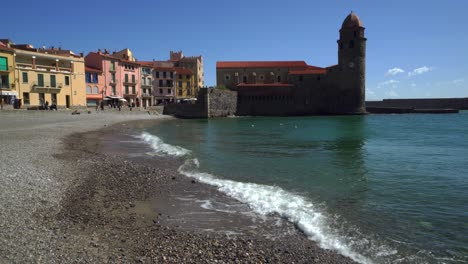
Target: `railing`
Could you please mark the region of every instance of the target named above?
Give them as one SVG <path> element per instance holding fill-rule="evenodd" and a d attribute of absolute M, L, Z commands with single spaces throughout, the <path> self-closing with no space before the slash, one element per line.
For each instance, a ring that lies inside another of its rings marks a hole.
<path fill-rule="evenodd" d="M 116 80 L 110 80 L 110 85 L 116 85 L 117 84 Z"/>
<path fill-rule="evenodd" d="M 125 84 L 136 85 L 136 79 L 135 81 L 131 80 L 124 80 L 123 83 Z"/>
<path fill-rule="evenodd" d="M 36 63 L 36 67 L 34 70 L 40 71 L 44 71 L 55 72 L 69 73 L 71 72 L 71 68 L 62 67 L 58 67 L 58 72 L 56 66 L 37 65 Z M 17 63 L 16 66 L 17 68 L 22 69 L 33 69 L 33 65 L 31 64 L 21 63 Z"/>
<path fill-rule="evenodd" d="M 41 82 L 36 81 L 31 84 L 31 87 L 37 89 L 59 89 L 63 87 L 63 84 L 61 83 L 55 83 L 55 86 L 52 86 L 51 82 Z"/>
<path fill-rule="evenodd" d="M 5 72 L 9 72 L 13 71 L 13 66 L 8 66 L 5 68 L 0 68 L 0 71 Z"/>
<path fill-rule="evenodd" d="M 152 87 L 152 84 L 150 83 L 151 84 L 143 83 L 140 85 L 143 87 Z"/>
<path fill-rule="evenodd" d="M 10 89 L 10 84 L 6 83 L 1 83 L 0 86 L 0 88 L 3 88 Z M 12 86 L 11 88 L 13 88 Z"/>
<path fill-rule="evenodd" d="M 152 94 L 148 93 L 142 93 L 142 97 L 152 97 Z"/>
<path fill-rule="evenodd" d="M 116 72 L 116 68 L 114 67 L 113 69 L 112 66 L 109 70 L 109 72 Z"/>

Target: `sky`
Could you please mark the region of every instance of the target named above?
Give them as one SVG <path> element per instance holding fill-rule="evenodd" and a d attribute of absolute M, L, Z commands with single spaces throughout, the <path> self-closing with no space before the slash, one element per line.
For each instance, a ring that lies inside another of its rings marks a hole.
<path fill-rule="evenodd" d="M 398 0 L 386 1 L 364 0 L 340 1 L 336 0 L 324 1 L 298 0 L 281 1 L 267 0 L 205 1 L 182 0 L 174 1 L 142 1 L 138 2 L 109 0 L 93 1 L 85 0 L 77 1 L 27 0 L 23 1 L 4 1 L 1 6 L 2 11 L 2 24 L 0 38 L 8 38 L 17 44 L 29 43 L 37 47 L 61 47 L 86 54 L 99 48 L 114 51 L 130 48 L 138 60 L 168 60 L 170 51 L 182 50 L 186 56 L 202 55 L 204 59 L 205 85 L 211 86 L 216 84 L 216 61 L 251 61 L 304 60 L 310 65 L 325 67 L 337 64 L 337 41 L 342 22 L 351 11 L 361 17 L 367 39 L 366 100 L 376 100 L 386 98 L 415 98 L 468 97 L 468 24 L 467 19 L 468 1 L 463 0 L 441 1 Z"/>

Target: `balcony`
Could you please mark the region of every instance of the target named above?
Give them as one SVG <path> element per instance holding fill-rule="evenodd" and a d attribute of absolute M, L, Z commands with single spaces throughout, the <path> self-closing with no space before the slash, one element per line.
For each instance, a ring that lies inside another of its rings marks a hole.
<path fill-rule="evenodd" d="M 125 85 L 132 85 L 132 86 L 137 84 L 136 81 L 137 80 L 124 80 L 123 83 Z"/>
<path fill-rule="evenodd" d="M 142 97 L 144 98 L 153 97 L 152 94 L 148 93 L 142 93 Z"/>
<path fill-rule="evenodd" d="M 117 84 L 116 80 L 110 80 L 109 84 L 112 86 L 116 85 Z"/>
<path fill-rule="evenodd" d="M 62 83 L 55 83 L 54 87 L 50 82 L 36 82 L 38 81 L 34 82 L 31 85 L 32 90 L 35 90 L 40 91 L 40 90 L 44 91 L 55 92 L 59 92 L 63 85 Z"/>
<path fill-rule="evenodd" d="M 57 71 L 57 68 L 54 66 L 38 65 L 37 64 L 35 69 L 33 69 L 33 65 L 32 64 L 18 63 L 17 62 L 16 67 L 19 69 L 32 69 L 38 71 L 52 72 L 59 73 L 71 73 L 71 68 L 63 67 L 59 67 Z"/>
<path fill-rule="evenodd" d="M 0 72 L 10 72 L 14 70 L 13 66 L 8 66 L 6 67 L 2 67 L 0 68 Z"/>
<path fill-rule="evenodd" d="M 152 84 L 151 83 L 147 84 L 149 83 L 142 83 L 141 85 L 142 89 L 143 87 L 147 88 L 151 88 L 152 86 Z"/>
<path fill-rule="evenodd" d="M 115 67 L 111 67 L 109 70 L 109 72 L 111 72 L 115 73 L 116 72 L 116 68 Z"/>

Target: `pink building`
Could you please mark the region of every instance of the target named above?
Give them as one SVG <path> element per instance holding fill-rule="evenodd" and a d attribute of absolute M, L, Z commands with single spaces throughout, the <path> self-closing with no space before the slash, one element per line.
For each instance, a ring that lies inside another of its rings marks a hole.
<path fill-rule="evenodd" d="M 107 50 L 95 52 L 90 52 L 85 58 L 85 65 L 88 67 L 100 70 L 104 79 L 104 85 L 102 88 L 104 98 L 111 99 L 117 101 L 124 101 L 121 99 L 125 99 L 127 103 L 139 107 L 141 103 L 141 91 L 140 87 L 141 77 L 140 64 L 136 60 L 129 49 L 124 49 L 124 50 L 110 54 Z"/>
<path fill-rule="evenodd" d="M 86 92 L 86 106 L 95 106 L 104 99 L 104 89 L 105 83 L 102 72 L 101 70 L 86 66 L 85 69 Z"/>

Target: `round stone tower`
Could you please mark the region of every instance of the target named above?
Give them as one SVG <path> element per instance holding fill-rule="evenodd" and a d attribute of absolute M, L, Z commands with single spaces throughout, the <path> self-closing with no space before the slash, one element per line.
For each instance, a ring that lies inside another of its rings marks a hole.
<path fill-rule="evenodd" d="M 364 33 L 365 28 L 357 15 L 351 12 L 344 21 L 340 30 L 340 38 L 338 41 L 338 63 L 342 73 L 341 87 L 347 98 L 342 110 L 349 113 L 365 113 L 365 66 L 366 40 Z"/>

